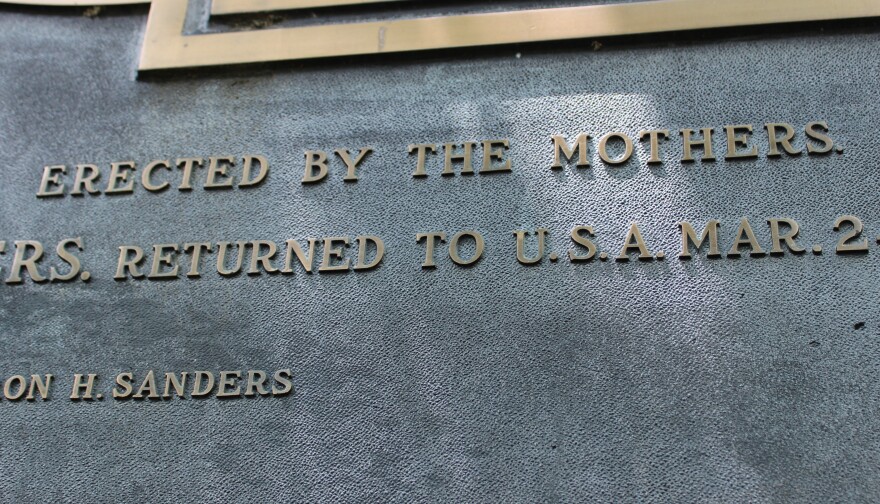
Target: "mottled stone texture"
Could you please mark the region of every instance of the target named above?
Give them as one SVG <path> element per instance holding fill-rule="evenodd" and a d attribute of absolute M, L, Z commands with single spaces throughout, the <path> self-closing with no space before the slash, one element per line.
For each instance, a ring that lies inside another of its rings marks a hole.
<path fill-rule="evenodd" d="M 135 66 L 147 8 L 111 9 L 92 19 L 78 11 L 0 7 L 0 236 L 3 240 L 84 238 L 91 283 L 0 285 L 0 375 L 52 372 L 60 379 L 49 403 L 0 402 L 0 501 L 15 502 L 873 502 L 880 500 L 880 366 L 880 250 L 873 239 L 880 230 L 877 126 L 880 122 L 880 37 L 874 25 L 841 25 L 679 37 L 661 35 L 592 49 L 591 41 L 394 57 L 180 72 L 135 80 Z M 208 272 L 200 280 L 114 282 L 116 246 L 210 240 L 285 239 L 374 233 L 386 240 L 388 255 L 379 269 L 362 274 L 221 277 Z M 776 159 L 751 161 L 681 164 L 678 139 L 664 145 L 670 162 L 649 168 L 643 146 L 627 166 L 551 171 L 550 134 L 712 126 L 785 120 L 800 127 L 812 120 L 827 120 L 844 154 Z M 256 190 L 148 194 L 40 201 L 35 195 L 43 166 L 246 153 L 264 154 L 272 163 L 269 180 Z M 98 372 L 105 394 L 116 372 L 289 368 L 294 370 L 296 393 L 288 398 L 73 403 L 65 398 L 73 372 Z M 768 217 L 794 217 L 802 224 L 801 243 L 825 245 L 825 255 L 679 261 L 676 221 L 720 219 L 725 246 L 742 216 L 749 217 L 764 245 L 769 239 Z M 566 253 L 573 225 L 593 224 L 600 249 L 616 254 L 631 221 L 638 221 L 653 250 L 669 254 L 665 261 L 517 264 L 512 230 L 549 227 L 551 250 Z M 510 138 L 514 173 L 491 177 L 411 178 L 415 160 L 404 151 L 408 143 L 496 138 Z M 471 229 L 486 235 L 486 256 L 472 268 L 459 268 L 440 255 L 437 270 L 423 271 L 416 232 Z M 303 149 L 375 147 L 357 184 L 343 184 L 338 161 L 331 182 L 301 187 Z M 833 219 L 848 212 L 862 217 L 873 248 L 868 256 L 834 256 Z"/>

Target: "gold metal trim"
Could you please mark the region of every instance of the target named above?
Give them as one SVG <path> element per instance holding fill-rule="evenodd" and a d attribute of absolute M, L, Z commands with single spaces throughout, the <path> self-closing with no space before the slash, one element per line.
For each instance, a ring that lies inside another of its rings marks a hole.
<path fill-rule="evenodd" d="M 212 0 L 211 7 L 211 15 L 222 15 L 281 10 L 303 9 L 380 3 L 397 2 L 402 0 Z"/>
<path fill-rule="evenodd" d="M 188 0 L 159 0 L 152 4 L 139 66 L 140 71 L 341 56 L 572 39 L 810 21 L 847 19 L 880 16 L 880 0 L 659 0 L 621 4 L 539 9 L 373 22 L 192 35 L 182 35 Z"/>

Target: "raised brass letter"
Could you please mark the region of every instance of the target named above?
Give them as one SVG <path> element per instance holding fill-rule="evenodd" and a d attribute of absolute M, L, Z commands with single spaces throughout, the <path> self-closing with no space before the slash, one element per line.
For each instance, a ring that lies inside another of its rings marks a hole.
<path fill-rule="evenodd" d="M 327 156 L 326 152 L 320 151 L 305 151 L 305 157 L 306 161 L 305 166 L 305 172 L 302 181 L 303 184 L 307 184 L 316 183 L 324 179 L 328 175 Z"/>
<path fill-rule="evenodd" d="M 74 279 L 79 273 L 81 266 L 79 259 L 73 254 L 67 251 L 66 247 L 72 244 L 76 246 L 79 250 L 83 250 L 83 243 L 81 238 L 62 240 L 56 247 L 56 253 L 61 260 L 70 265 L 70 269 L 68 273 L 61 275 L 54 266 L 50 267 L 50 281 L 68 281 Z M 84 280 L 88 279 L 90 275 L 84 275 Z"/>
<path fill-rule="evenodd" d="M 517 259 L 521 264 L 530 265 L 539 263 L 544 258 L 545 238 L 548 230 L 544 228 L 538 228 L 536 232 L 538 241 L 538 251 L 535 257 L 530 258 L 525 256 L 525 244 L 524 246 L 525 236 L 530 232 L 525 230 L 518 230 L 514 231 L 516 238 L 516 253 Z"/>
<path fill-rule="evenodd" d="M 703 243 L 708 239 L 709 243 L 709 251 L 706 257 L 719 257 L 721 255 L 718 244 L 718 228 L 720 224 L 718 220 L 710 220 L 707 224 L 702 234 L 698 238 L 696 231 L 691 224 L 685 221 L 678 224 L 681 228 L 682 236 L 681 240 L 682 248 L 679 259 L 689 259 L 692 257 L 690 253 L 690 243 L 698 250 L 702 247 Z"/>
<path fill-rule="evenodd" d="M 571 239 L 576 243 L 586 248 L 588 253 L 585 255 L 576 255 L 574 250 L 569 250 L 569 259 L 573 262 L 578 262 L 587 261 L 591 259 L 596 255 L 597 249 L 595 245 L 588 237 L 594 235 L 593 226 L 578 226 L 573 229 L 571 233 Z"/>
<path fill-rule="evenodd" d="M 246 187 L 258 185 L 264 180 L 268 173 L 269 167 L 269 162 L 265 157 L 258 155 L 244 156 L 242 176 L 238 187 Z M 260 165 L 260 169 L 256 176 L 252 179 L 250 178 L 254 160 Z"/>
<path fill-rule="evenodd" d="M 187 274 L 188 277 L 200 277 L 200 258 L 202 252 L 211 252 L 213 249 L 212 244 L 208 242 L 202 242 L 200 243 L 185 243 L 183 249 L 185 253 L 191 253 L 191 267 Z"/>
<path fill-rule="evenodd" d="M 739 248 L 744 245 L 750 246 L 750 256 L 759 256 L 764 254 L 764 253 L 757 240 L 747 218 L 743 218 L 740 223 L 735 235 L 735 240 L 731 248 L 728 252 L 728 257 L 739 257 L 740 255 Z"/>
<path fill-rule="evenodd" d="M 638 259 L 643 260 L 651 260 L 653 257 L 640 233 L 637 223 L 632 223 L 625 240 L 625 243 L 619 254 L 616 258 L 617 261 L 629 261 L 628 253 L 632 251 L 638 251 L 639 253 Z"/>
<path fill-rule="evenodd" d="M 193 397 L 199 397 L 207 395 L 212 391 L 215 381 L 214 375 L 209 371 L 196 371 L 194 374 L 194 382 L 192 394 Z M 204 386 L 202 383 L 203 379 L 205 381 Z"/>
<path fill-rule="evenodd" d="M 36 197 L 49 197 L 64 196 L 64 187 L 60 180 L 60 175 L 66 174 L 66 167 L 63 165 L 57 165 L 53 166 L 45 166 L 39 190 Z M 57 186 L 57 189 L 52 189 L 52 186 Z"/>
<path fill-rule="evenodd" d="M 231 276 L 240 272 L 242 265 L 247 243 L 242 241 L 236 242 L 238 250 L 236 262 L 233 269 L 226 269 L 226 259 L 227 251 L 231 243 L 229 242 L 219 242 L 218 245 L 217 266 L 217 270 L 220 275 L 227 276 Z"/>
<path fill-rule="evenodd" d="M 113 194 L 132 193 L 134 188 L 134 180 L 129 180 L 129 175 L 136 169 L 134 161 L 127 161 L 125 162 L 117 162 L 111 163 L 111 169 L 107 187 L 105 191 L 106 194 Z"/>
<path fill-rule="evenodd" d="M 780 143 L 787 154 L 794 156 L 801 154 L 800 150 L 794 149 L 790 142 L 795 137 L 795 131 L 792 125 L 785 123 L 767 123 L 765 126 L 768 135 L 769 147 L 768 157 L 781 156 L 778 146 Z M 785 134 L 782 138 L 778 138 L 776 131 L 778 127 L 784 129 Z"/>
<path fill-rule="evenodd" d="M 85 189 L 86 193 L 93 194 L 101 193 L 99 189 L 95 188 L 94 184 L 99 180 L 100 172 L 97 166 L 88 164 L 82 164 L 76 166 L 77 171 L 74 180 L 73 186 L 70 194 L 79 196 L 83 194 L 82 190 Z"/>
<path fill-rule="evenodd" d="M 724 127 L 726 131 L 727 143 L 727 154 L 725 159 L 736 159 L 758 157 L 757 147 L 753 145 L 747 152 L 738 152 L 739 147 L 748 148 L 749 135 L 753 129 L 752 125 L 729 125 Z M 736 134 L 741 131 L 745 131 L 741 134 Z"/>
<path fill-rule="evenodd" d="M 307 273 L 312 273 L 313 260 L 315 256 L 316 243 L 318 240 L 314 238 L 308 238 L 309 248 L 309 252 L 307 256 L 303 252 L 302 248 L 298 242 L 294 240 L 287 240 L 286 244 L 287 248 L 287 253 L 285 261 L 285 267 L 281 271 L 281 273 L 289 274 L 293 272 L 292 263 L 294 253 Z"/>
<path fill-rule="evenodd" d="M 227 397 L 240 396 L 241 394 L 240 386 L 237 384 L 236 380 L 240 379 L 241 375 L 240 371 L 221 371 L 219 377 L 217 397 Z M 227 391 L 227 387 L 234 387 L 234 389 Z"/>
<path fill-rule="evenodd" d="M 273 273 L 278 272 L 278 269 L 272 265 L 271 261 L 274 257 L 277 251 L 277 247 L 275 243 L 271 241 L 256 240 L 251 242 L 251 257 L 250 266 L 248 272 L 249 275 L 256 275 L 260 273 L 259 264 L 268 273 Z M 264 247 L 268 249 L 265 253 L 261 252 Z"/>
<path fill-rule="evenodd" d="M 369 235 L 367 236 L 360 236 L 356 237 L 358 244 L 358 258 L 353 270 L 363 271 L 375 268 L 382 261 L 385 250 L 384 242 L 377 236 Z M 366 262 L 367 247 L 370 242 L 375 246 L 376 250 L 375 256 L 370 263 Z"/>
<path fill-rule="evenodd" d="M 178 278 L 179 265 L 174 261 L 174 256 L 179 250 L 178 244 L 158 244 L 153 246 L 153 257 L 151 270 L 148 276 L 149 279 L 166 278 Z M 170 271 L 161 271 L 164 266 L 174 266 Z"/>
<path fill-rule="evenodd" d="M 588 158 L 588 146 L 587 142 L 590 136 L 585 133 L 582 133 L 577 136 L 575 147 L 570 147 L 562 135 L 555 135 L 551 137 L 554 148 L 554 162 L 551 166 L 552 169 L 558 169 L 563 168 L 562 159 L 563 155 L 567 161 L 570 161 L 576 150 L 578 153 L 578 160 L 577 167 L 589 167 L 590 165 Z"/>
<path fill-rule="evenodd" d="M 26 268 L 31 279 L 35 282 L 41 282 L 47 279 L 39 273 L 36 263 L 42 258 L 44 250 L 42 244 L 37 241 L 15 241 L 15 253 L 9 276 L 6 280 L 6 284 L 13 284 L 22 283 L 21 272 L 22 268 Z M 28 248 L 32 248 L 33 252 L 30 256 L 24 257 Z"/>
<path fill-rule="evenodd" d="M 777 219 L 773 218 L 768 220 L 771 231 L 771 238 L 772 246 L 770 252 L 771 255 L 780 255 L 784 253 L 782 246 L 783 241 L 792 252 L 798 254 L 805 252 L 805 249 L 797 244 L 795 240 L 799 232 L 799 226 L 797 222 L 791 219 Z M 784 234 L 780 234 L 780 223 L 789 227 L 789 231 Z"/>
<path fill-rule="evenodd" d="M 829 127 L 827 123 L 823 121 L 818 122 L 810 122 L 805 128 L 806 135 L 811 139 L 822 143 L 822 147 L 814 147 L 814 145 L 809 142 L 807 144 L 807 150 L 808 154 L 824 154 L 830 152 L 833 147 L 833 142 L 831 138 L 819 130 L 820 129 L 825 132 L 829 132 Z"/>
<path fill-rule="evenodd" d="M 482 142 L 483 148 L 483 164 L 479 174 L 492 173 L 507 172 L 511 171 L 511 159 L 504 159 L 504 149 L 509 149 L 509 141 L 505 139 L 500 140 L 487 140 Z M 500 161 L 501 165 L 493 165 L 492 160 Z"/>
<path fill-rule="evenodd" d="M 692 147 L 699 145 L 703 147 L 704 153 L 702 160 L 707 161 L 715 161 L 713 153 L 712 142 L 712 136 L 713 128 L 702 128 L 702 139 L 697 139 L 693 138 L 693 130 L 689 129 L 682 129 L 680 132 L 683 138 L 683 154 L 682 162 L 693 162 L 692 151 Z"/>
<path fill-rule="evenodd" d="M 346 182 L 355 182 L 359 179 L 356 174 L 356 170 L 358 166 L 368 154 L 374 151 L 371 147 L 361 148 L 353 162 L 347 149 L 337 149 L 335 152 L 343 161 L 347 168 L 347 173 L 343 180 Z"/>
<path fill-rule="evenodd" d="M 183 170 L 182 179 L 180 185 L 178 186 L 178 190 L 183 191 L 187 191 L 192 190 L 192 177 L 195 167 L 202 167 L 204 162 L 203 158 L 181 158 L 176 160 L 176 163 L 179 169 Z"/>
<path fill-rule="evenodd" d="M 83 383 L 83 374 L 75 374 L 70 397 L 71 400 L 89 399 L 88 400 L 93 399 L 92 392 L 97 374 L 87 374 L 87 381 Z M 80 396 L 80 391 L 85 392 Z"/>
<path fill-rule="evenodd" d="M 116 399 L 125 399 L 130 397 L 133 392 L 133 387 L 132 383 L 133 375 L 129 372 L 124 372 L 117 375 L 115 380 L 117 385 L 121 388 L 117 389 L 115 387 L 112 391 L 112 397 Z"/>
<path fill-rule="evenodd" d="M 39 375 L 33 374 L 31 376 L 31 380 L 26 400 L 31 401 L 35 400 L 35 387 L 40 397 L 44 401 L 48 399 L 49 393 L 49 387 L 54 377 L 52 374 L 45 374 L 45 382 Z"/>
<path fill-rule="evenodd" d="M 120 246 L 119 249 L 120 250 L 116 273 L 113 279 L 120 280 L 125 280 L 125 269 L 127 268 L 130 275 L 134 278 L 140 278 L 144 277 L 144 274 L 138 270 L 138 265 L 144 258 L 144 250 L 137 246 Z M 129 259 L 129 252 L 134 252 L 134 257 Z"/>
<path fill-rule="evenodd" d="M 434 259 L 435 240 L 439 240 L 441 243 L 446 241 L 446 234 L 442 232 L 437 232 L 435 233 L 423 233 L 417 234 L 417 243 L 422 241 L 423 239 L 426 240 L 426 258 L 422 265 L 423 268 L 432 268 L 436 266 Z"/>
<path fill-rule="evenodd" d="M 145 167 L 142 173 L 141 180 L 141 184 L 147 191 L 158 192 L 165 190 L 170 186 L 170 183 L 166 181 L 157 185 L 152 183 L 151 179 L 153 170 L 157 168 L 162 168 L 171 171 L 170 161 L 164 160 L 159 160 L 152 162 Z"/>
<path fill-rule="evenodd" d="M 661 130 L 650 130 L 646 131 L 644 130 L 639 132 L 639 139 L 642 140 L 647 136 L 650 138 L 650 157 L 647 162 L 649 164 L 653 164 L 662 163 L 662 159 L 660 158 L 659 145 L 659 140 L 661 136 L 665 139 L 669 137 L 670 131 L 665 129 Z"/>
<path fill-rule="evenodd" d="M 10 377 L 5 381 L 3 389 L 3 394 L 6 399 L 12 401 L 17 401 L 23 396 L 27 389 L 26 380 L 24 376 L 20 375 L 15 375 Z M 16 390 L 13 392 L 13 387 Z"/>
<path fill-rule="evenodd" d="M 143 398 L 145 393 L 150 399 L 159 399 L 160 395 L 158 394 L 154 371 L 150 370 L 143 381 L 137 392 L 132 397 L 138 399 Z"/>
<path fill-rule="evenodd" d="M 204 189 L 225 189 L 232 188 L 234 182 L 232 176 L 228 176 L 226 170 L 230 167 L 234 166 L 235 162 L 234 158 L 230 157 L 209 157 L 209 165 L 206 183 L 205 182 Z"/>
<path fill-rule="evenodd" d="M 344 251 L 342 247 L 349 245 L 349 237 L 328 237 L 324 239 L 323 248 L 323 258 L 321 266 L 319 268 L 319 272 L 345 271 L 349 269 L 350 263 L 349 259 L 344 258 Z M 333 259 L 345 260 L 337 265 L 332 264 Z M 338 243 L 339 247 L 336 246 Z"/>
<path fill-rule="evenodd" d="M 437 147 L 435 144 L 411 144 L 407 147 L 409 153 L 417 152 L 417 166 L 416 170 L 413 174 L 413 177 L 427 177 L 426 166 L 426 152 L 436 153 Z"/>
<path fill-rule="evenodd" d="M 444 169 L 441 175 L 446 176 L 450 176 L 454 175 L 453 166 L 453 162 L 460 162 L 464 163 L 460 174 L 467 175 L 475 174 L 472 163 L 472 151 L 477 142 L 464 142 L 462 145 L 464 153 L 458 154 L 454 152 L 458 145 L 453 143 L 448 143 L 444 144 L 445 161 L 444 165 Z"/>
<path fill-rule="evenodd" d="M 292 371 L 288 368 L 283 370 L 278 370 L 274 375 L 274 380 L 282 386 L 280 388 L 273 385 L 272 392 L 272 396 L 285 395 L 290 393 L 293 391 L 293 387 L 291 379 L 292 377 Z"/>
<path fill-rule="evenodd" d="M 270 394 L 270 390 L 266 387 L 267 376 L 265 372 L 257 370 L 249 370 L 247 374 L 247 383 L 244 395 L 247 396 L 253 396 L 258 393 L 262 396 Z"/>
<path fill-rule="evenodd" d="M 472 264 L 480 259 L 484 250 L 484 240 L 481 234 L 475 231 L 463 231 L 453 236 L 449 243 L 449 254 L 451 259 L 457 264 L 464 266 Z M 464 237 L 469 237 L 473 239 L 475 243 L 475 253 L 468 259 L 463 259 L 459 253 L 459 240 Z"/>
<path fill-rule="evenodd" d="M 171 396 L 170 390 L 173 386 L 175 393 L 178 397 L 182 397 L 184 395 L 187 372 L 181 372 L 179 380 L 175 373 L 171 372 L 166 372 L 165 375 L 163 398 L 170 398 Z"/>
<path fill-rule="evenodd" d="M 615 165 L 625 163 L 631 156 L 633 152 L 633 143 L 629 136 L 620 132 L 613 132 L 605 135 L 601 138 L 598 144 L 598 153 L 600 157 L 605 163 Z M 608 141 L 615 137 L 623 140 L 625 147 L 624 154 L 620 157 L 615 159 L 610 157 L 607 151 L 607 145 Z"/>

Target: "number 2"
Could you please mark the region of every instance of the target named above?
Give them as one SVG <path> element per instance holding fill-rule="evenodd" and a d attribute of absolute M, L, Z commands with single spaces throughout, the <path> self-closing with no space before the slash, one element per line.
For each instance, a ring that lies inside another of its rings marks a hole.
<path fill-rule="evenodd" d="M 834 225 L 834 230 L 838 232 L 844 223 L 851 225 L 853 229 L 849 232 L 844 234 L 837 243 L 836 253 L 844 253 L 867 252 L 869 247 L 867 238 L 860 241 L 854 242 L 860 236 L 863 229 L 863 225 L 860 219 L 851 215 L 845 215 L 838 218 Z"/>

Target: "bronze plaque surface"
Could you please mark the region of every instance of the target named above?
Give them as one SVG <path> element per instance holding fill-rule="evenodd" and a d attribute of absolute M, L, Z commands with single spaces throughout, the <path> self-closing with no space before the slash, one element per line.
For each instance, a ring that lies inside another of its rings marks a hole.
<path fill-rule="evenodd" d="M 874 1 L 732 2 L 659 1 L 335 2 L 156 0 L 134 5 L 0 5 L 0 469 L 0 501 L 25 502 L 870 502 L 878 501 L 880 222 L 876 129 L 880 121 L 878 5 Z"/>

